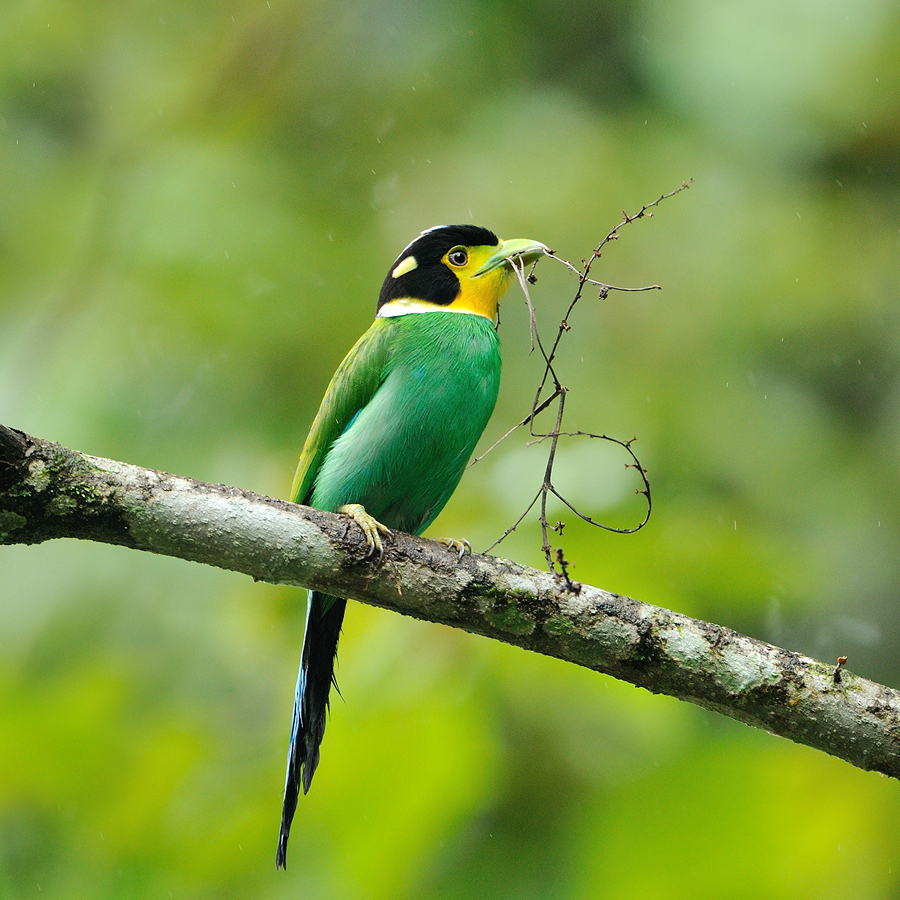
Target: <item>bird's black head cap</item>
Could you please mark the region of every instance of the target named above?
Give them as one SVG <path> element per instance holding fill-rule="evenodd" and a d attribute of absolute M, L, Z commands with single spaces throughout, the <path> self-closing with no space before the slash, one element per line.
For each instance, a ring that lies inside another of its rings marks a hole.
<path fill-rule="evenodd" d="M 411 298 L 445 306 L 453 302 L 460 292 L 460 283 L 453 271 L 442 262 L 444 255 L 454 247 L 495 246 L 499 244 L 499 238 L 490 230 L 479 226 L 462 224 L 437 226 L 424 232 L 402 251 L 388 273 L 382 286 L 378 301 L 378 309 L 395 299 Z M 409 267 L 401 265 L 412 257 Z"/>

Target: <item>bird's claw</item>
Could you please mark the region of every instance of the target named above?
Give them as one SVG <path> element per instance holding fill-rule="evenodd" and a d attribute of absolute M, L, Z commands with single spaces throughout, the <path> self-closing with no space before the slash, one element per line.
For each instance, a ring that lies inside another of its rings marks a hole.
<path fill-rule="evenodd" d="M 471 554 L 471 544 L 466 540 L 460 540 L 448 538 L 442 538 L 437 541 L 449 549 L 458 553 L 458 559 L 461 560 L 466 553 Z"/>
<path fill-rule="evenodd" d="M 355 521 L 362 531 L 368 547 L 367 558 L 377 553 L 380 559 L 385 551 L 381 535 L 392 535 L 391 530 L 367 513 L 362 504 L 347 504 L 339 508 L 338 512 L 346 515 Z"/>

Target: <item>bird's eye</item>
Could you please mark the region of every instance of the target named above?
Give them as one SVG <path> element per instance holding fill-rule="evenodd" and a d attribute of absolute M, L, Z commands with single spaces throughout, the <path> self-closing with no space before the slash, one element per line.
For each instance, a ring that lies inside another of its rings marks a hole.
<path fill-rule="evenodd" d="M 468 261 L 468 256 L 466 251 L 461 248 L 454 248 L 448 255 L 447 259 L 450 264 L 456 267 L 462 267 L 466 265 Z"/>

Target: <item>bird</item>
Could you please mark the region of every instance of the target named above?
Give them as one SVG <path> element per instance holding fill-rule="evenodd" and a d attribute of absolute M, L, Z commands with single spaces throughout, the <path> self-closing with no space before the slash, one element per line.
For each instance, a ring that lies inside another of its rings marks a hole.
<path fill-rule="evenodd" d="M 494 409 L 500 383 L 501 359 L 496 323 L 499 301 L 515 276 L 514 265 L 529 265 L 550 251 L 540 242 L 526 239 L 500 240 L 492 230 L 474 225 L 441 225 L 425 230 L 401 252 L 388 271 L 378 297 L 375 321 L 353 346 L 332 377 L 303 447 L 290 495 L 293 502 L 349 516 L 362 530 L 370 555 L 383 554 L 384 540 L 395 530 L 419 535 L 431 524 L 451 496 Z M 294 701 L 276 868 L 285 868 L 288 839 L 301 788 L 307 793 L 319 762 L 340 633 L 347 600 L 309 590 L 305 634 Z M 449 541 L 463 555 L 465 542 Z"/>

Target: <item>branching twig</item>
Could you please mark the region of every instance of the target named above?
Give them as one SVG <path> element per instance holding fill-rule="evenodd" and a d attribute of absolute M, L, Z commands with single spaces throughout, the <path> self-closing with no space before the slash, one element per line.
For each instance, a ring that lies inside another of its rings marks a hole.
<path fill-rule="evenodd" d="M 544 368 L 529 415 L 505 434 L 471 464 L 479 461 L 519 428 L 528 425 L 531 436 L 538 442 L 549 439 L 551 443 L 541 488 L 522 514 L 487 550 L 492 550 L 515 530 L 540 499 L 540 522 L 542 534 L 542 550 L 551 571 L 562 578 L 567 585 L 572 585 L 563 562 L 564 558 L 560 547 L 554 554 L 549 541 L 549 531 L 562 533 L 563 521 L 551 526 L 547 517 L 547 500 L 551 493 L 583 521 L 600 528 L 622 534 L 634 533 L 645 526 L 653 510 L 648 474 L 631 447 L 635 438 L 625 441 L 606 435 L 580 431 L 566 432 L 561 430 L 566 396 L 569 389 L 561 383 L 553 366 L 563 335 L 570 330 L 569 319 L 587 284 L 599 288 L 600 299 L 605 298 L 612 291 L 645 291 L 659 289 L 659 284 L 640 287 L 624 287 L 604 283 L 589 277 L 593 265 L 600 257 L 605 246 L 618 237 L 621 228 L 639 219 L 652 216 L 651 209 L 690 186 L 691 179 L 676 189 L 644 205 L 634 216 L 623 211 L 623 220 L 608 232 L 579 269 L 568 261 L 551 252 L 550 257 L 559 261 L 579 278 L 578 287 L 560 323 L 554 340 L 548 352 L 541 341 L 534 306 L 530 298 L 529 285 L 535 282 L 533 274 L 526 275 L 524 263 L 520 260 L 511 261 L 524 295 L 529 317 L 531 350 L 538 348 L 544 361 Z M 628 528 L 618 528 L 598 522 L 581 512 L 558 492 L 553 483 L 553 470 L 560 436 L 579 436 L 609 441 L 623 447 L 633 460 L 626 467 L 636 469 L 643 483 L 636 493 L 643 495 L 647 504 L 646 513 L 638 525 Z M 546 433 L 535 432 L 534 425 L 536 417 L 551 406 L 558 400 L 555 427 Z M 552 386 L 550 396 L 541 399 L 548 384 Z"/>

